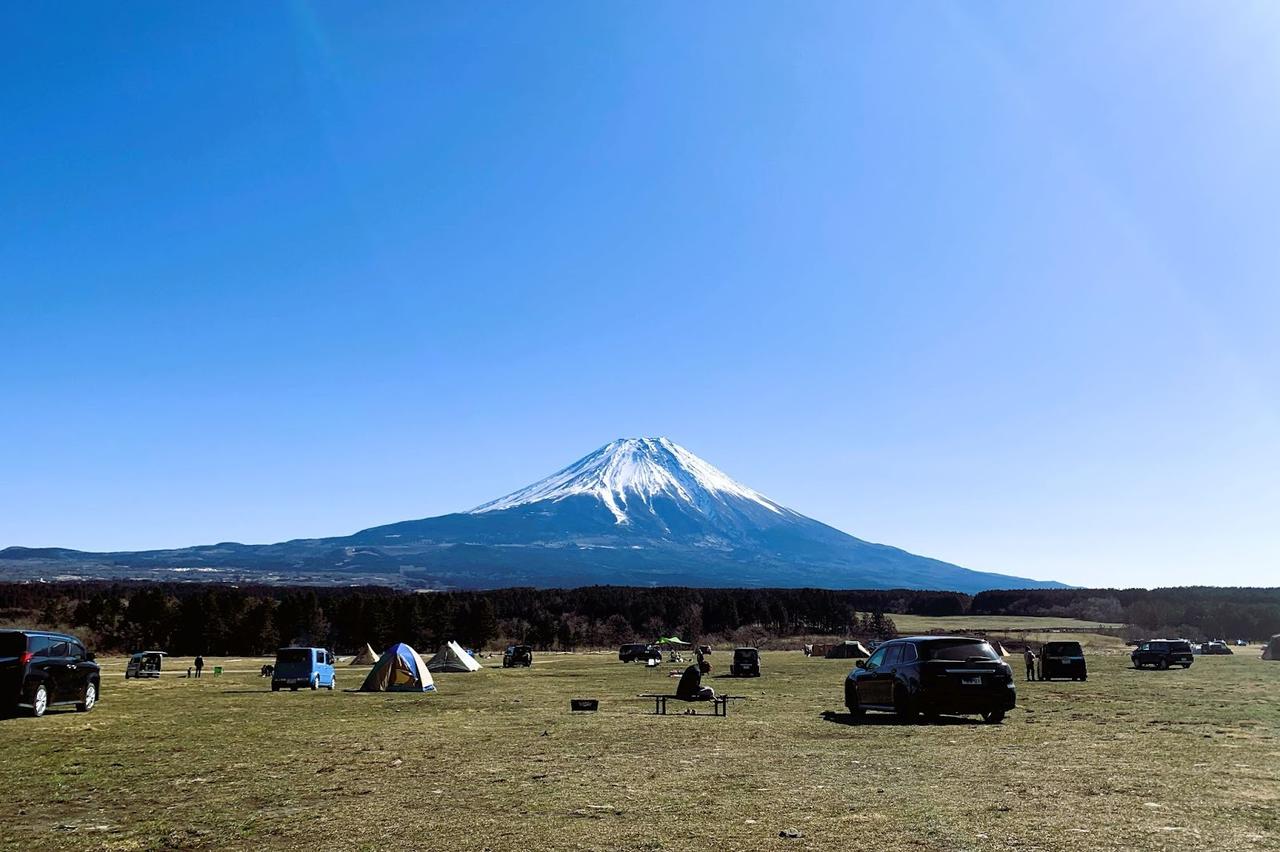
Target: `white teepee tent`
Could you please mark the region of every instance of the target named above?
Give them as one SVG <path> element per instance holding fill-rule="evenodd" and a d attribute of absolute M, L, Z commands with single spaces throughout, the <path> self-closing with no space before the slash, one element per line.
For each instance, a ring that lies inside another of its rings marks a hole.
<path fill-rule="evenodd" d="M 354 666 L 361 665 L 373 665 L 378 661 L 379 656 L 367 642 L 363 649 L 359 651 L 355 657 L 350 661 L 350 665 Z"/>
<path fill-rule="evenodd" d="M 454 641 L 449 641 L 426 663 L 427 669 L 432 672 L 470 672 L 479 671 L 482 667 L 476 660 Z"/>

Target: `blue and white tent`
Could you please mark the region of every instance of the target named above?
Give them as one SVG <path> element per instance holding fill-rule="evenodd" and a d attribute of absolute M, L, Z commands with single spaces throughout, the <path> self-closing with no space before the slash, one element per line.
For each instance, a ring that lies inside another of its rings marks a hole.
<path fill-rule="evenodd" d="M 389 647 L 378 660 L 369 673 L 359 691 L 382 691 L 427 692 L 436 690 L 430 672 L 420 656 L 411 646 L 403 643 L 396 643 Z"/>

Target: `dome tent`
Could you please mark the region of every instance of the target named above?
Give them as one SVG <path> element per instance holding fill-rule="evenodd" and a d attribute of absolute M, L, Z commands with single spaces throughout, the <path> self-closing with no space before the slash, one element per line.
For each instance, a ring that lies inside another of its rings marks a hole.
<path fill-rule="evenodd" d="M 468 672 L 479 671 L 482 667 L 475 659 L 455 642 L 450 640 L 426 664 L 427 669 L 432 672 Z"/>
<path fill-rule="evenodd" d="M 366 644 L 352 659 L 349 664 L 353 666 L 364 665 L 373 665 L 378 661 L 379 656 L 367 642 Z"/>
<path fill-rule="evenodd" d="M 430 672 L 418 653 L 409 645 L 397 642 L 386 650 L 369 673 L 359 691 L 369 692 L 388 691 L 411 692 L 426 692 L 436 690 Z"/>

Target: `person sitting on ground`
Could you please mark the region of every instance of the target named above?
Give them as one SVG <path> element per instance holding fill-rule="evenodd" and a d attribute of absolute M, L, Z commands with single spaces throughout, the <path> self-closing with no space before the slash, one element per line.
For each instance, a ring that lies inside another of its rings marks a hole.
<path fill-rule="evenodd" d="M 690 665 L 683 674 L 677 687 L 676 694 L 678 698 L 688 701 L 708 701 L 715 699 L 715 692 L 710 686 L 705 687 L 701 685 L 702 675 L 711 672 L 711 664 L 704 661 L 700 664 Z"/>

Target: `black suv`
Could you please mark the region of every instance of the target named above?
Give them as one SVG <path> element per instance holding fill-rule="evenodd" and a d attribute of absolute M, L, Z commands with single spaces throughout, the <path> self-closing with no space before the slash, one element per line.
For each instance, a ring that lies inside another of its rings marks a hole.
<path fill-rule="evenodd" d="M 730 674 L 735 677 L 759 677 L 761 673 L 759 651 L 753 647 L 742 647 L 735 649 L 730 669 Z"/>
<path fill-rule="evenodd" d="M 912 720 L 919 712 L 932 719 L 941 714 L 979 714 L 989 723 L 999 723 L 1016 704 L 1016 689 L 1012 671 L 984 639 L 956 636 L 924 636 L 893 640 L 882 645 L 866 661 L 859 660 L 845 681 L 845 703 L 853 717 L 861 716 L 868 709 L 896 712 L 902 720 Z"/>
<path fill-rule="evenodd" d="M 625 662 L 654 660 L 661 661 L 662 655 L 660 650 L 651 645 L 638 643 L 621 645 L 619 652 L 619 660 Z"/>
<path fill-rule="evenodd" d="M 1083 681 L 1087 680 L 1087 670 L 1083 649 L 1079 642 L 1069 641 L 1046 642 L 1042 649 L 1040 665 L 1040 680 L 1045 681 L 1061 678 Z"/>
<path fill-rule="evenodd" d="M 1143 668 L 1150 665 L 1162 670 L 1167 669 L 1172 665 L 1180 665 L 1185 669 L 1190 667 L 1194 660 L 1190 641 L 1183 639 L 1157 639 L 1144 641 L 1131 652 L 1131 659 L 1135 668 Z"/>
<path fill-rule="evenodd" d="M 507 667 L 522 666 L 527 667 L 531 666 L 533 659 L 533 651 L 530 645 L 510 645 L 505 649 L 503 657 L 502 666 Z"/>
<path fill-rule="evenodd" d="M 51 706 L 74 704 L 81 712 L 92 710 L 100 695 L 100 670 L 92 654 L 74 637 L 63 634 L 26 630 L 0 630 L 0 710 L 12 712 L 20 707 L 38 718 Z"/>

